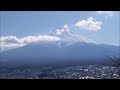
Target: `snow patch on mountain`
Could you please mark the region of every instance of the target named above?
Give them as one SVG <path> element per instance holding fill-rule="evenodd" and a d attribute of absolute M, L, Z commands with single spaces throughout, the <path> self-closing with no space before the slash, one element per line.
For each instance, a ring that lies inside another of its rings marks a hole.
<path fill-rule="evenodd" d="M 50 32 L 50 36 L 51 35 L 61 38 L 62 41 L 77 42 L 81 42 L 90 43 L 94 43 L 96 42 L 92 40 L 87 38 L 87 37 L 80 35 L 77 34 L 73 32 L 68 28 L 56 28 L 56 29 Z"/>

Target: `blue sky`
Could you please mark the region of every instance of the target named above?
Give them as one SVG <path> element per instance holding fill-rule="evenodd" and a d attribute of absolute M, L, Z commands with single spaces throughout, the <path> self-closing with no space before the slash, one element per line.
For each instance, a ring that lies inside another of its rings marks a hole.
<path fill-rule="evenodd" d="M 15 36 L 18 38 L 29 36 L 39 35 L 48 33 L 49 31 L 59 27 L 63 27 L 66 23 L 69 26 L 70 30 L 93 40 L 97 42 L 97 43 L 101 43 L 118 46 L 119 44 L 119 12 L 115 11 L 104 12 L 88 11 L 1 11 L 0 14 L 1 23 L 0 28 L 1 32 L 1 36 Z M 91 16 L 91 25 L 93 25 L 88 27 L 88 25 L 87 23 Z M 98 23 L 97 26 L 92 26 L 97 24 L 94 23 Z M 96 30 L 92 30 L 92 28 L 96 28 Z M 77 26 L 76 24 L 79 22 L 79 23 Z M 84 26 L 83 24 L 84 22 Z"/>

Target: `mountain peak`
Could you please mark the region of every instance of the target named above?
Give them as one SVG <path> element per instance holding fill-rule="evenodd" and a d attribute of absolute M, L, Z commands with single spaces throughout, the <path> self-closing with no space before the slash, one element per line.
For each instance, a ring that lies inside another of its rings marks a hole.
<path fill-rule="evenodd" d="M 53 30 L 51 34 L 56 35 L 61 35 L 69 33 L 71 31 L 67 28 L 55 28 L 57 29 Z"/>
<path fill-rule="evenodd" d="M 87 38 L 81 35 L 77 34 L 72 31 L 66 26 L 66 27 L 61 28 L 57 28 L 51 32 L 50 31 L 50 35 L 56 36 L 60 38 L 62 38 L 60 39 L 64 41 L 75 42 L 79 42 L 92 43 L 96 43 L 94 41 Z"/>

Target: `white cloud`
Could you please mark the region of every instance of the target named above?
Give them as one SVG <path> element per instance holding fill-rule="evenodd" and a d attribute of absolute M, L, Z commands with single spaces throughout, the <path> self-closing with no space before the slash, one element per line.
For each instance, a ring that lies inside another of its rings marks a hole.
<path fill-rule="evenodd" d="M 103 15 L 113 16 L 113 12 L 111 11 L 96 11 L 98 14 Z"/>
<path fill-rule="evenodd" d="M 93 31 L 97 31 L 101 29 L 102 22 L 101 21 L 97 21 L 94 19 L 92 18 L 94 17 L 90 17 L 86 20 L 82 20 L 76 23 L 75 26 L 79 27 L 80 29 L 84 29 Z"/>
<path fill-rule="evenodd" d="M 65 29 L 61 28 L 63 29 L 56 29 L 55 35 L 56 34 L 57 35 L 61 35 L 66 32 L 69 32 L 69 29 Z"/>
<path fill-rule="evenodd" d="M 21 43 L 20 40 L 21 39 L 19 39 L 14 36 L 4 36 L 6 37 L 1 37 L 1 42 L 4 41 L 6 43 L 17 43 L 15 44 Z"/>
<path fill-rule="evenodd" d="M 66 23 L 63 27 L 64 28 L 59 28 L 55 30 L 57 31 L 51 33 L 58 35 L 62 35 L 64 33 L 69 31 L 69 27 Z"/>
<path fill-rule="evenodd" d="M 34 42 L 47 41 L 53 41 L 60 40 L 60 38 L 55 36 L 45 35 L 40 35 L 36 36 L 29 36 L 21 38 L 17 38 L 16 36 L 1 36 L 0 39 L 1 50 L 3 50 L 8 49 L 6 50 L 11 49 L 23 46 L 30 43 Z"/>
<path fill-rule="evenodd" d="M 60 40 L 60 38 L 58 37 L 46 35 L 40 35 L 36 36 L 28 36 L 21 39 L 22 42 L 27 43 L 35 42 L 44 41 L 53 41 Z"/>
<path fill-rule="evenodd" d="M 68 28 L 70 27 L 66 24 L 62 27 L 64 28 Z"/>

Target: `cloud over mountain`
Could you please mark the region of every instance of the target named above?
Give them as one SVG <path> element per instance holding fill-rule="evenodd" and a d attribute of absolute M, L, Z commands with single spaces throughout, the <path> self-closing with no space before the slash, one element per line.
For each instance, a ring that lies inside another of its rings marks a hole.
<path fill-rule="evenodd" d="M 39 35 L 37 36 L 29 36 L 21 38 L 17 38 L 16 36 L 1 36 L 1 40 L 0 45 L 1 43 L 1 49 L 6 49 L 4 48 L 10 49 L 11 48 L 12 49 L 18 47 L 23 46 L 30 43 L 34 42 L 47 41 L 53 41 L 60 40 L 60 38 L 55 36 L 45 35 Z"/>
<path fill-rule="evenodd" d="M 66 24 L 62 27 L 64 28 L 57 28 L 48 34 L 44 35 L 32 36 L 27 36 L 22 38 L 18 38 L 15 36 L 1 36 L 1 43 L 0 41 L 1 49 L 2 51 L 7 50 L 13 49 L 19 47 L 26 45 L 30 43 L 45 41 L 64 41 L 68 43 L 68 44 L 71 43 L 81 42 L 90 43 L 95 43 L 95 41 L 86 37 L 75 33 L 70 30 L 68 25 Z"/>

